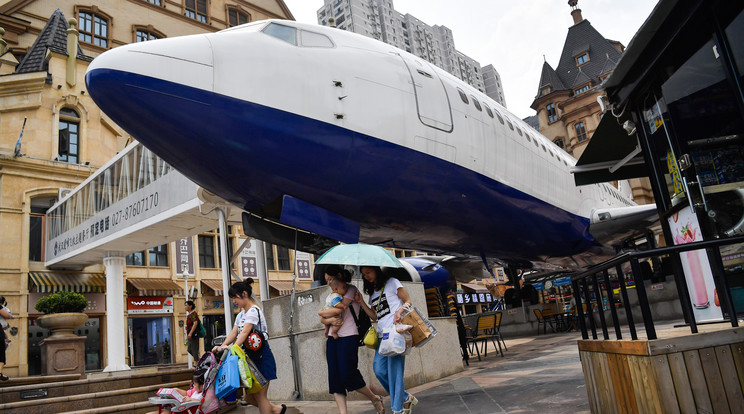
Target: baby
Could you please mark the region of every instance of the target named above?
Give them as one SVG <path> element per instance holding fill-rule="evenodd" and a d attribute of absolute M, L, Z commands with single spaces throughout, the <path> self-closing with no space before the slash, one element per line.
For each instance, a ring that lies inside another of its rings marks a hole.
<path fill-rule="evenodd" d="M 343 311 L 343 307 L 338 305 L 342 304 L 343 298 L 347 291 L 347 287 L 345 283 L 341 282 L 334 278 L 329 284 L 333 292 L 333 293 L 328 296 L 326 300 L 326 305 L 321 312 L 329 310 L 334 310 L 330 313 L 326 312 L 321 316 L 331 317 L 340 315 Z M 341 325 L 325 325 L 325 336 L 329 336 L 329 330 L 334 339 L 338 339 L 338 332 L 341 326 Z"/>

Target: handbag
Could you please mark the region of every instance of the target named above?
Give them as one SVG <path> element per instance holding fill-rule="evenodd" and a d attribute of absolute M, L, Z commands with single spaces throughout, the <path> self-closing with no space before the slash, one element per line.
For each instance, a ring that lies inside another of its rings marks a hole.
<path fill-rule="evenodd" d="M 256 327 L 260 327 L 261 323 L 261 314 L 259 309 L 258 312 L 258 323 L 253 326 L 245 342 L 246 349 L 249 353 L 254 354 L 260 351 L 263 347 L 265 339 L 262 332 Z"/>
<path fill-rule="evenodd" d="M 379 340 L 375 326 L 371 325 L 365 334 L 364 333 L 363 342 L 365 346 L 371 349 L 376 349 L 378 344 L 378 340 Z M 380 292 L 380 296 L 378 298 L 378 302 L 375 308 L 376 314 L 379 309 L 384 291 L 385 287 L 384 285 Z"/>
<path fill-rule="evenodd" d="M 239 357 L 231 353 L 220 366 L 215 381 L 215 394 L 217 398 L 224 398 L 229 394 L 240 388 L 240 376 L 238 363 Z"/>
<path fill-rule="evenodd" d="M 206 337 L 206 329 L 202 322 L 200 320 L 199 324 L 198 335 L 199 338 L 203 338 Z"/>
<path fill-rule="evenodd" d="M 355 322 L 360 339 L 357 345 L 360 347 L 365 345 L 364 341 L 367 334 L 370 330 L 375 331 L 372 325 L 372 323 L 368 315 L 360 309 L 360 313 L 357 317 L 357 315 L 352 304 L 349 309 Z"/>

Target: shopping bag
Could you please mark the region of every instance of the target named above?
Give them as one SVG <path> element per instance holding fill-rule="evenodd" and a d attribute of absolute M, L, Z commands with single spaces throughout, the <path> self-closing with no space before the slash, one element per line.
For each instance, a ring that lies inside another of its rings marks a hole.
<path fill-rule="evenodd" d="M 414 328 L 409 331 L 412 336 L 414 347 L 420 347 L 424 345 L 436 335 L 437 331 L 430 321 L 426 318 L 415 307 L 411 307 L 403 311 L 402 318 L 402 323 L 410 325 Z"/>
<path fill-rule="evenodd" d="M 241 386 L 244 388 L 250 388 L 252 385 L 252 378 L 248 366 L 246 362 L 247 358 L 246 358 L 245 354 L 241 348 L 234 344 L 229 348 L 232 355 L 236 355 L 238 358 L 238 366 L 240 377 Z"/>
<path fill-rule="evenodd" d="M 204 325 L 200 321 L 199 326 L 197 333 L 199 338 L 205 338 L 206 336 L 206 329 Z"/>
<path fill-rule="evenodd" d="M 218 398 L 223 398 L 234 391 L 241 387 L 239 368 L 238 364 L 239 360 L 238 356 L 231 354 L 221 364 L 215 380 L 215 393 Z"/>
<path fill-rule="evenodd" d="M 263 388 L 268 385 L 268 381 L 258 369 L 254 362 L 249 358 L 247 360 L 247 364 L 252 377 L 252 386 L 246 389 L 246 393 L 251 394 L 259 392 Z"/>
<path fill-rule="evenodd" d="M 411 335 L 407 332 L 399 332 L 395 326 L 392 326 L 384 329 L 380 341 L 378 353 L 383 356 L 395 356 L 404 354 L 406 351 L 406 335 Z"/>

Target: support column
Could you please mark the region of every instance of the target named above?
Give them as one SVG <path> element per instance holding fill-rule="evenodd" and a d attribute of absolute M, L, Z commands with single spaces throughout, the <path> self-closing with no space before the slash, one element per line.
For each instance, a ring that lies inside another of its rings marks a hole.
<path fill-rule="evenodd" d="M 232 304 L 228 295 L 231 284 L 231 273 L 229 259 L 233 252 L 228 252 L 227 238 L 229 237 L 227 229 L 227 221 L 226 219 L 227 213 L 223 207 L 218 207 L 215 209 L 218 218 L 219 230 L 220 251 L 223 253 L 220 256 L 220 264 L 222 271 L 224 299 L 224 306 L 226 333 L 230 333 L 233 327 L 232 310 Z"/>
<path fill-rule="evenodd" d="M 254 239 L 257 244 L 256 248 L 257 260 L 257 272 L 259 284 L 259 288 L 260 296 L 262 301 L 266 300 L 270 298 L 267 260 L 265 250 L 267 247 L 272 249 L 271 245 L 267 246 L 265 242 Z"/>
<path fill-rule="evenodd" d="M 103 261 L 106 271 L 106 310 L 107 314 L 106 318 L 107 322 L 107 367 L 102 371 L 106 372 L 130 370 L 130 368 L 126 363 L 126 336 L 127 328 L 124 324 L 124 306 L 123 271 L 125 263 L 125 257 L 105 257 Z"/>

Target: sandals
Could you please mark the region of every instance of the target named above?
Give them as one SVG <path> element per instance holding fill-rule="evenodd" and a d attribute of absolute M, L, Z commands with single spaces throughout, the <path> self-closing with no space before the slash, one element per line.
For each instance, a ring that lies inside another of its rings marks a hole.
<path fill-rule="evenodd" d="M 281 414 L 285 414 L 287 410 L 287 406 L 285 404 L 281 404 L 282 409 L 280 413 Z"/>
<path fill-rule="evenodd" d="M 9 379 L 9 377 L 3 374 L 0 374 L 0 381 L 8 381 Z"/>
<path fill-rule="evenodd" d="M 385 414 L 385 409 L 384 405 L 383 398 L 382 396 L 378 396 L 376 400 L 372 402 L 373 405 L 377 413 L 378 414 Z M 378 405 L 379 403 L 379 407 L 378 409 Z"/>
<path fill-rule="evenodd" d="M 403 413 L 406 414 L 411 414 L 413 406 L 418 404 L 418 400 L 414 395 L 410 394 L 409 394 L 408 398 L 404 401 L 404 407 L 407 403 L 408 404 L 408 408 L 404 408 Z"/>

